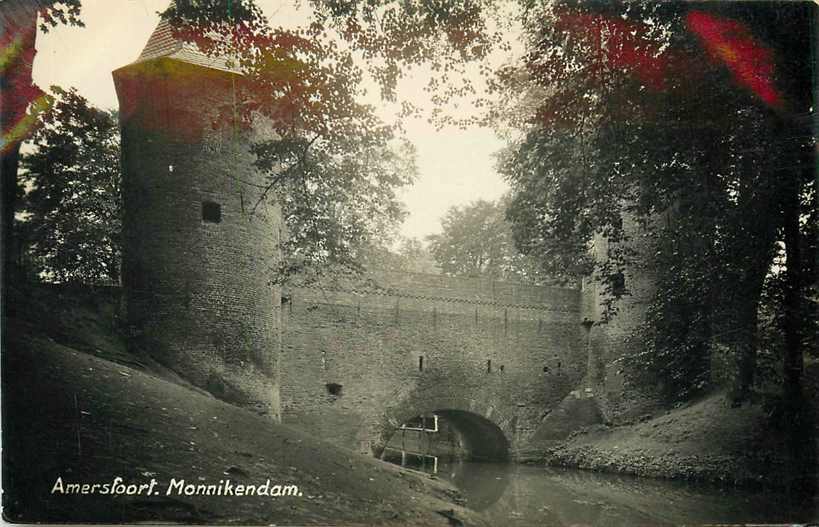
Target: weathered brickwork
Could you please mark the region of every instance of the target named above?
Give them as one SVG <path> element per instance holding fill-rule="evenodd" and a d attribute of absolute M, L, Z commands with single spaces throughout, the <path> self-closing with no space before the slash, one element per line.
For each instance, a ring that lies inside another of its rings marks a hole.
<path fill-rule="evenodd" d="M 497 426 L 514 449 L 533 434 L 545 412 L 565 397 L 585 375 L 586 357 L 583 347 L 579 290 L 526 286 L 475 279 L 457 279 L 421 274 L 381 274 L 374 279 L 379 287 L 334 286 L 291 289 L 283 309 L 284 329 L 282 372 L 282 404 L 285 420 L 311 430 L 318 435 L 364 452 L 378 452 L 401 423 L 416 415 L 443 410 L 462 411 L 485 419 Z M 476 420 L 472 427 L 484 426 Z"/>
<path fill-rule="evenodd" d="M 655 277 L 649 266 L 653 243 L 645 229 L 632 219 L 626 218 L 623 226 L 630 238 L 627 243 L 638 256 L 638 264 L 626 270 L 624 284 L 628 292 L 616 305 L 617 314 L 606 323 L 602 324 L 602 305 L 605 295 L 601 288 L 590 280 L 584 280 L 582 317 L 587 322 L 585 336 L 588 352 L 588 375 L 583 384 L 584 391 L 591 390 L 606 420 L 616 422 L 629 419 L 654 409 L 657 403 L 656 397 L 647 390 L 625 385 L 625 366 L 621 358 L 628 354 L 639 352 L 627 339 L 643 324 L 649 304 L 656 293 Z M 608 248 L 608 241 L 601 236 L 596 236 L 594 251 L 595 257 L 604 259 Z"/>
<path fill-rule="evenodd" d="M 131 346 L 139 353 L 145 353 L 216 396 L 279 419 L 278 358 L 280 347 L 280 291 L 271 284 L 271 276 L 279 261 L 280 212 L 275 206 L 262 202 L 255 207 L 265 176 L 253 168 L 254 157 L 247 151 L 253 129 L 222 117 L 220 112 L 232 101 L 234 84 L 242 81 L 236 74 L 162 57 L 135 63 L 113 72 L 119 98 L 123 148 L 124 234 L 123 278 Z"/>

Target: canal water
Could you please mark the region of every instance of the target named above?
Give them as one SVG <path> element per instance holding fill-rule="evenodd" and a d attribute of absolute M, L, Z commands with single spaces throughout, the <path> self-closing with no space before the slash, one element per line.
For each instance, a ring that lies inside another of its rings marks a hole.
<path fill-rule="evenodd" d="M 479 512 L 493 524 L 508 526 L 536 526 L 575 527 L 582 526 L 633 527 L 643 525 L 678 525 L 772 523 L 819 523 L 817 503 L 786 494 L 698 485 L 687 483 L 509 463 L 480 463 L 439 456 L 423 456 L 403 453 L 404 466 L 429 473 L 434 477 L 448 480 L 458 487 L 466 499 L 464 505 Z M 401 465 L 400 451 L 384 458 Z"/>

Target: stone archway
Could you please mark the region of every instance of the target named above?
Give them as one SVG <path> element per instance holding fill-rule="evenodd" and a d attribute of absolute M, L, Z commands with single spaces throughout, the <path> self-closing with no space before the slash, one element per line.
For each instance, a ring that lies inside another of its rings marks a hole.
<path fill-rule="evenodd" d="M 490 420 L 475 413 L 456 409 L 443 409 L 432 412 L 446 419 L 461 435 L 471 459 L 483 461 L 507 461 L 510 457 L 510 443 L 500 428 Z"/>
<path fill-rule="evenodd" d="M 420 405 L 407 405 L 397 412 L 392 412 L 382 421 L 377 439 L 372 445 L 372 453 L 380 458 L 384 448 L 401 425 L 410 419 L 423 414 L 434 414 L 444 419 L 460 436 L 470 459 L 478 461 L 507 461 L 511 458 L 512 444 L 508 436 L 508 430 L 504 431 L 504 424 L 509 425 L 508 419 L 499 423 L 487 416 L 493 412 L 481 412 L 466 405 L 456 404 L 452 401 L 440 401 L 436 404 Z"/>

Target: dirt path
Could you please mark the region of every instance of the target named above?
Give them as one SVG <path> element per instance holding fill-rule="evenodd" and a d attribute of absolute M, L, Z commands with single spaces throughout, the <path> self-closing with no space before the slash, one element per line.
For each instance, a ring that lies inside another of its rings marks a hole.
<path fill-rule="evenodd" d="M 481 525 L 474 514 L 453 504 L 455 492 L 445 484 L 336 447 L 151 374 L 67 348 L 48 339 L 10 332 L 3 354 L 3 395 L 4 513 L 7 520 L 25 522 L 124 522 L 151 521 L 296 525 L 313 524 L 336 525 L 459 525 Z M 296 484 L 302 496 L 207 496 L 164 495 L 171 478 L 195 484 L 215 484 L 228 479 L 234 484 Z M 65 483 L 107 483 L 120 476 L 125 483 L 146 484 L 156 478 L 157 496 L 112 496 L 51 493 L 58 476 Z"/>

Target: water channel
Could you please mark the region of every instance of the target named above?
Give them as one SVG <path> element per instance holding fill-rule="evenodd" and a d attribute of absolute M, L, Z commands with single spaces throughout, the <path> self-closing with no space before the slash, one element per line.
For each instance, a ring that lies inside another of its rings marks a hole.
<path fill-rule="evenodd" d="M 584 526 L 631 527 L 643 525 L 678 525 L 771 523 L 819 523 L 818 503 L 781 493 L 690 484 L 683 482 L 659 480 L 511 463 L 481 463 L 445 456 L 427 456 L 395 451 L 384 456 L 387 461 L 406 466 L 450 481 L 459 488 L 466 499 L 464 505 L 482 513 L 492 524 L 510 526 Z"/>

